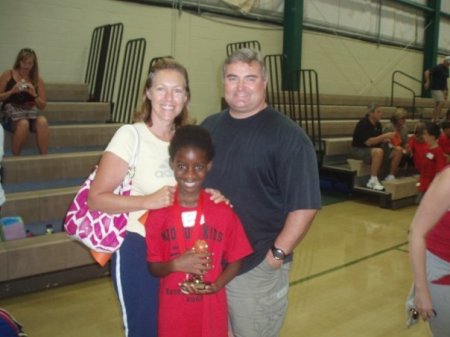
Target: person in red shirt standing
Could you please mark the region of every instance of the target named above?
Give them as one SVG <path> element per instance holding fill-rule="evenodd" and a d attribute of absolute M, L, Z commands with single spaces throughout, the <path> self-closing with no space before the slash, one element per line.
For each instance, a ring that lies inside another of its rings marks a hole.
<path fill-rule="evenodd" d="M 419 179 L 419 184 L 418 188 L 420 193 L 420 200 L 424 193 L 429 187 L 435 176 L 439 172 L 445 167 L 446 163 L 446 159 L 443 151 L 441 147 L 439 146 L 437 141 L 440 135 L 440 130 L 438 125 L 434 123 L 427 123 L 426 126 L 423 137 L 428 146 L 428 149 L 423 159 L 423 163 Z"/>
<path fill-rule="evenodd" d="M 434 337 L 450 337 L 450 216 L 450 164 L 445 169 L 436 177 L 424 197 L 416 212 L 409 231 L 409 253 L 412 265 L 414 280 L 414 294 L 413 301 L 415 314 L 420 315 L 422 319 L 428 322 Z"/>
<path fill-rule="evenodd" d="M 150 272 L 161 279 L 159 295 L 158 318 L 158 337 L 228 337 L 228 318 L 225 286 L 239 271 L 242 259 L 253 251 L 238 217 L 231 207 L 224 202 L 216 204 L 206 196 L 202 186 L 207 173 L 211 169 L 214 150 L 209 132 L 201 126 L 187 125 L 176 130 L 169 147 L 170 164 L 177 182 L 177 188 L 173 205 L 149 212 L 146 222 L 147 259 Z"/>
<path fill-rule="evenodd" d="M 442 149 L 447 160 L 447 163 L 450 163 L 450 121 L 446 121 L 441 124 L 442 132 L 438 140 L 439 145 Z"/>
<path fill-rule="evenodd" d="M 408 142 L 406 148 L 406 153 L 412 158 L 415 169 L 420 173 L 422 166 L 423 161 L 428 147 L 427 143 L 424 141 L 423 136 L 425 128 L 425 123 L 420 122 L 415 125 L 414 136 L 408 138 Z"/>

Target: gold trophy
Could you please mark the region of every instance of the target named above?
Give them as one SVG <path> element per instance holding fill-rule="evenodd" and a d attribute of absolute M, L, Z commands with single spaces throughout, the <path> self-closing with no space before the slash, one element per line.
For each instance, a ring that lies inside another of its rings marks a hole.
<path fill-rule="evenodd" d="M 204 290 L 206 286 L 210 284 L 210 282 L 204 280 L 203 275 L 200 275 L 188 273 L 186 276 L 186 280 L 179 285 L 183 294 L 189 294 L 188 287 L 193 286 L 199 290 Z M 208 245 L 206 241 L 202 240 L 196 240 L 193 249 L 194 253 L 208 253 Z"/>

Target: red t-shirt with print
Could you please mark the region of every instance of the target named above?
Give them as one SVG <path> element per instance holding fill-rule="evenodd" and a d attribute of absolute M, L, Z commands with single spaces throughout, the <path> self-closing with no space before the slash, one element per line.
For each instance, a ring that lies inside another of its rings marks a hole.
<path fill-rule="evenodd" d="M 215 294 L 201 295 L 188 295 L 181 293 L 179 286 L 186 278 L 186 274 L 181 272 L 174 272 L 165 277 L 161 278 L 159 296 L 158 323 L 158 337 L 183 337 L 187 336 L 206 337 L 228 337 L 228 320 L 226 294 L 225 287 Z M 223 264 L 237 261 L 250 254 L 252 250 L 239 219 L 232 209 L 224 203 L 216 204 L 205 196 L 203 211 L 204 216 L 200 222 L 201 230 L 198 238 L 206 241 L 210 251 L 213 255 L 213 268 L 204 275 L 205 281 L 214 282 L 223 271 Z M 151 262 L 166 262 L 180 255 L 177 238 L 177 231 L 174 225 L 174 212 L 172 206 L 150 212 L 146 222 L 147 260 Z M 189 241 L 193 231 L 193 221 L 196 216 L 196 208 L 181 208 L 185 240 Z"/>

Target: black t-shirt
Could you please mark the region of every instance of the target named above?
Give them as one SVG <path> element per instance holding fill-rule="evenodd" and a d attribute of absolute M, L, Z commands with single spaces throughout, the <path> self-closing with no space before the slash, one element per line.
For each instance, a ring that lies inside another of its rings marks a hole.
<path fill-rule="evenodd" d="M 444 64 L 440 64 L 433 67 L 430 71 L 430 90 L 447 90 L 447 79 L 449 76 L 449 70 Z"/>
<path fill-rule="evenodd" d="M 250 270 L 262 261 L 283 227 L 288 213 L 300 209 L 317 209 L 321 207 L 320 187 L 318 175 L 318 166 L 314 148 L 306 133 L 294 122 L 272 108 L 267 108 L 248 118 L 236 119 L 231 117 L 228 110 L 209 117 L 201 124 L 210 131 L 216 151 L 211 170 L 208 174 L 204 186 L 218 189 L 230 200 L 241 220 L 250 242 L 255 252 L 245 259 L 240 274 Z"/>
<path fill-rule="evenodd" d="M 372 124 L 367 116 L 363 117 L 357 124 L 354 130 L 353 137 L 352 146 L 355 147 L 365 148 L 368 147 L 365 143 L 369 138 L 376 137 L 382 134 L 382 126 L 380 122 L 376 122 L 375 125 Z M 378 147 L 381 145 L 378 144 L 371 147 Z"/>

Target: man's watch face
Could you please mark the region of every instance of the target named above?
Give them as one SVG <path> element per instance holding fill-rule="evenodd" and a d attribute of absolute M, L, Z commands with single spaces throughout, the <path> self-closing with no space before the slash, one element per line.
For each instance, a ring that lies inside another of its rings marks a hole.
<path fill-rule="evenodd" d="M 281 249 L 274 247 L 272 247 L 272 253 L 274 258 L 278 260 L 284 260 L 286 256 L 286 254 Z"/>

